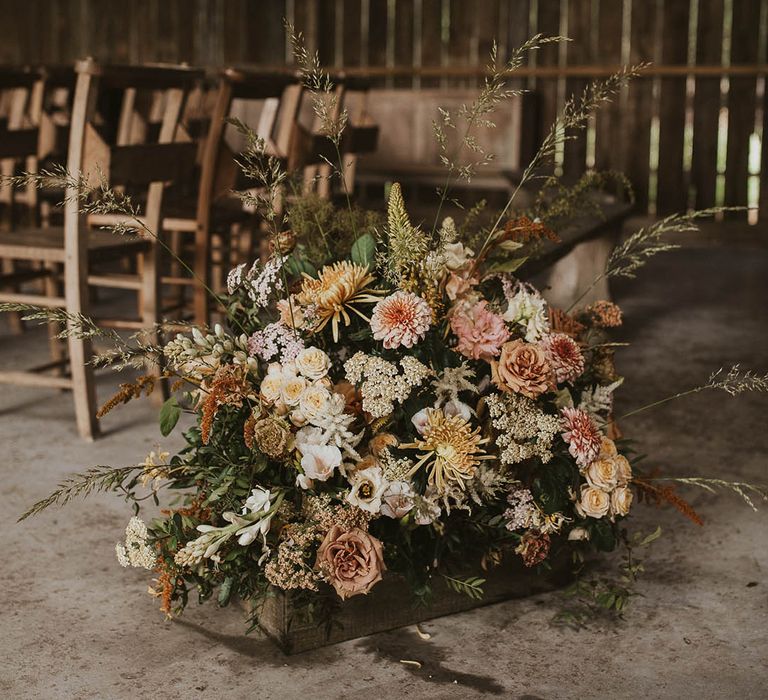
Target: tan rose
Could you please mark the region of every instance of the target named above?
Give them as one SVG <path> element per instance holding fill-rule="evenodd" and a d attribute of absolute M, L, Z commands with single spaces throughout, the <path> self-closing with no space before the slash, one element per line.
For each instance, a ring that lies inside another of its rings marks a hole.
<path fill-rule="evenodd" d="M 614 459 L 617 467 L 617 481 L 620 486 L 625 486 L 632 480 L 632 470 L 629 461 L 622 455 L 617 455 Z"/>
<path fill-rule="evenodd" d="M 313 381 L 320 379 L 326 375 L 330 367 L 330 359 L 326 353 L 317 347 L 309 347 L 300 351 L 295 361 L 296 367 L 299 373 Z"/>
<path fill-rule="evenodd" d="M 618 474 L 616 458 L 609 458 L 594 460 L 587 469 L 585 475 L 589 484 L 595 488 L 609 492 L 617 486 L 618 482 Z"/>
<path fill-rule="evenodd" d="M 543 350 L 536 345 L 517 339 L 506 343 L 501 347 L 501 354 L 498 360 L 493 360 L 491 364 L 493 382 L 501 390 L 510 393 L 519 393 L 530 398 L 535 398 L 553 387 L 553 373 Z"/>
<path fill-rule="evenodd" d="M 602 518 L 608 514 L 610 505 L 610 495 L 604 491 L 585 484 L 581 486 L 580 499 L 576 504 L 576 510 L 580 516 L 585 517 Z"/>
<path fill-rule="evenodd" d="M 610 494 L 610 509 L 612 515 L 625 516 L 627 515 L 630 509 L 633 498 L 632 490 L 625 486 L 619 486 Z"/>
<path fill-rule="evenodd" d="M 270 373 L 264 378 L 260 386 L 260 393 L 262 397 L 266 402 L 271 404 L 279 400 L 283 383 L 283 379 L 281 375 L 276 373 Z"/>
<path fill-rule="evenodd" d="M 360 594 L 367 594 L 376 583 L 381 580 L 385 567 L 381 542 L 363 530 L 355 528 L 346 531 L 334 524 L 318 549 L 316 564 L 316 568 L 326 575 L 339 596 L 343 599 Z"/>

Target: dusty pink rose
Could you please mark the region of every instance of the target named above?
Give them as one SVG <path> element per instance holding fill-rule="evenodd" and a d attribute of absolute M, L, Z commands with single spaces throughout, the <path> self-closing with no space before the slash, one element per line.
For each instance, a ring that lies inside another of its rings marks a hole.
<path fill-rule="evenodd" d="M 453 313 L 450 320 L 452 330 L 458 340 L 456 350 L 463 355 L 476 360 L 481 359 L 488 361 L 499 355 L 502 345 L 509 339 L 509 333 L 502 317 L 488 310 L 486 301 L 481 301 L 471 306 L 462 306 Z"/>
<path fill-rule="evenodd" d="M 339 596 L 344 599 L 360 594 L 367 594 L 375 584 L 381 580 L 382 574 L 386 569 L 383 559 L 382 545 L 380 541 L 363 530 L 356 528 L 344 530 L 335 524 L 329 531 L 319 548 L 317 554 L 316 567 L 327 576 Z"/>
<path fill-rule="evenodd" d="M 539 346 L 517 339 L 506 343 L 502 346 L 499 360 L 491 362 L 492 378 L 495 385 L 504 392 L 513 393 L 519 393 L 530 398 L 535 398 L 549 390 L 553 387 L 553 373 L 544 352 Z"/>

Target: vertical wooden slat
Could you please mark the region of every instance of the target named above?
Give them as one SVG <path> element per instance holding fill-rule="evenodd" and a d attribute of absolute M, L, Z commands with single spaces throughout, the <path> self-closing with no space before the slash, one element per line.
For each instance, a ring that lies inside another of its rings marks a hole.
<path fill-rule="evenodd" d="M 388 4 L 387 0 L 369 0 L 368 53 L 368 65 L 373 66 L 386 66 L 386 55 L 388 28 Z M 377 83 L 383 84 L 384 80 L 377 80 Z"/>
<path fill-rule="evenodd" d="M 397 0 L 395 4 L 395 31 L 394 64 L 398 66 L 405 66 L 414 65 L 414 28 L 415 24 L 414 9 L 414 0 Z M 410 87 L 411 80 L 407 77 L 400 77 L 395 80 L 395 87 Z"/>
<path fill-rule="evenodd" d="M 636 194 L 638 210 L 643 211 L 647 209 L 648 202 L 650 137 L 652 110 L 652 81 L 648 79 L 640 79 L 633 82 L 629 89 L 623 136 L 626 142 L 625 159 L 625 173 L 632 183 Z M 630 45 L 630 63 L 653 60 L 656 26 L 657 21 L 655 4 L 632 2 Z"/>
<path fill-rule="evenodd" d="M 449 65 L 453 66 L 472 65 L 470 54 L 473 39 L 477 31 L 477 6 L 473 3 L 467 3 L 460 0 L 450 0 L 450 23 L 448 51 Z"/>
<path fill-rule="evenodd" d="M 591 29 L 592 19 L 592 0 L 569 0 L 568 7 L 568 34 L 574 40 L 566 46 L 568 65 L 579 65 L 589 64 L 593 58 L 592 53 Z M 563 175 L 570 180 L 574 180 L 584 173 L 586 169 L 587 133 L 586 128 L 574 132 L 564 146 Z M 581 78 L 568 78 L 566 82 L 566 97 L 573 95 L 578 96 L 582 94 L 589 81 Z"/>
<path fill-rule="evenodd" d="M 725 191 L 725 204 L 731 206 L 747 206 L 748 165 L 750 138 L 754 131 L 756 99 L 755 93 L 757 81 L 755 77 L 731 77 L 728 96 L 728 122 Z M 754 0 L 733 0 L 732 40 L 731 45 L 731 65 L 752 64 L 757 63 L 760 19 L 760 4 Z"/>
<path fill-rule="evenodd" d="M 336 5 L 335 0 L 319 0 L 318 4 L 317 19 L 317 47 L 321 65 L 326 66 L 333 66 L 335 55 L 335 39 Z"/>
<path fill-rule="evenodd" d="M 441 65 L 441 52 L 442 48 L 441 33 L 442 0 L 422 0 L 422 32 L 421 43 L 422 49 L 421 62 L 423 67 L 433 67 Z M 425 78 L 421 80 L 422 87 L 433 87 L 439 84 L 439 79 Z"/>
<path fill-rule="evenodd" d="M 528 0 L 521 0 L 511 3 L 503 3 L 502 8 L 502 15 L 506 20 L 507 25 L 506 34 L 506 45 L 503 53 L 504 60 L 508 60 L 511 54 L 529 38 L 529 29 L 530 9 Z M 527 79 L 512 79 L 511 84 L 513 88 L 520 89 L 527 86 Z M 536 57 L 529 57 L 529 62 Z"/>
<path fill-rule="evenodd" d="M 246 28 L 247 4 L 246 0 L 228 0 L 223 6 L 223 29 L 225 41 L 223 43 L 223 64 L 228 65 L 235 65 L 243 63 L 247 38 Z"/>
<path fill-rule="evenodd" d="M 539 95 L 542 130 L 544 134 L 548 133 L 555 121 L 559 112 L 558 97 L 558 78 L 548 79 L 538 79 L 536 83 L 536 90 Z M 537 31 L 549 36 L 554 36 L 560 34 L 560 3 L 552 0 L 539 0 L 538 6 Z M 548 44 L 538 51 L 536 57 L 537 65 L 544 66 L 557 66 L 559 62 L 559 44 Z"/>
<path fill-rule="evenodd" d="M 686 93 L 686 77 L 663 77 L 660 82 L 658 189 L 657 194 L 657 213 L 662 214 L 685 210 L 687 203 L 687 188 L 683 168 L 683 152 L 685 121 Z M 687 32 L 689 17 L 689 6 L 687 2 L 677 2 L 668 0 L 664 3 L 662 39 L 662 63 L 672 65 L 686 64 L 687 56 Z"/>
<path fill-rule="evenodd" d="M 691 182 L 695 192 L 695 207 L 700 208 L 714 207 L 716 194 L 718 129 L 720 106 L 720 77 L 697 77 L 695 81 L 695 90 L 693 110 L 693 142 Z M 721 61 L 723 36 L 723 0 L 707 0 L 699 3 L 696 59 L 697 65 L 719 65 Z"/>
<path fill-rule="evenodd" d="M 595 169 L 600 170 L 621 170 L 624 166 L 624 145 L 627 140 L 622 128 L 623 115 L 620 109 L 621 101 L 618 94 L 611 103 L 600 108 L 596 115 Z M 599 42 L 600 60 L 608 64 L 617 65 L 621 64 L 622 48 L 623 3 L 601 0 L 599 6 L 598 32 Z"/>
<path fill-rule="evenodd" d="M 173 4 L 175 11 L 175 18 L 178 34 L 178 60 L 184 62 L 195 64 L 195 16 L 192 7 L 187 0 L 176 0 Z"/>
<path fill-rule="evenodd" d="M 260 66 L 274 66 L 283 64 L 286 48 L 286 33 L 283 29 L 283 19 L 285 15 L 285 3 L 280 1 L 265 3 L 253 3 L 246 0 L 245 15 L 246 26 L 244 52 L 237 62 Z"/>
<path fill-rule="evenodd" d="M 343 40 L 341 49 L 342 65 L 345 67 L 356 67 L 360 65 L 361 47 L 361 36 L 360 32 L 361 18 L 361 4 L 360 0 L 343 0 Z"/>

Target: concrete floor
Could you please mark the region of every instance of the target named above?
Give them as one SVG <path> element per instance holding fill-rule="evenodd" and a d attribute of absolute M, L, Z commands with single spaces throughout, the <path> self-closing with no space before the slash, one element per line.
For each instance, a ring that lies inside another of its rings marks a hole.
<path fill-rule="evenodd" d="M 557 593 L 508 602 L 425 624 L 429 642 L 407 628 L 287 658 L 260 635 L 245 637 L 242 614 L 235 608 L 219 611 L 212 605 L 190 607 L 181 620 L 166 622 L 146 592 L 147 580 L 140 570 L 120 570 L 113 552 L 131 509 L 115 497 L 100 496 L 16 525 L 16 517 L 68 473 L 95 464 L 128 464 L 142 459 L 157 443 L 173 447 L 158 434 L 154 409 L 144 401 L 120 409 L 104 421 L 106 436 L 91 446 L 77 440 L 69 396 L 41 390 L 3 389 L 0 395 L 2 527 L 0 685 L 1 698 L 320 698 L 355 697 L 462 698 L 492 696 L 515 698 L 768 698 L 768 505 L 757 515 L 731 495 L 688 494 L 707 523 L 701 529 L 671 511 L 636 505 L 633 523 L 647 532 L 660 522 L 665 533 L 649 552 L 640 592 L 624 621 L 577 631 L 552 627 L 550 621 L 559 604 Z M 627 320 L 621 337 L 634 344 L 623 353 L 620 368 L 628 379 L 619 410 L 633 407 L 704 381 L 712 369 L 737 362 L 764 372 L 768 367 L 768 251 L 687 250 L 656 259 L 635 282 L 616 286 Z M 766 483 L 768 397 L 704 393 L 627 420 L 623 427 L 651 455 L 649 462 L 672 474 L 714 476 Z M 0 364 L 46 353 L 40 333 L 29 333 L 20 341 L 10 338 L 0 324 Z M 116 378 L 107 376 L 100 389 L 105 397 Z M 401 658 L 421 661 L 422 668 L 400 664 Z"/>

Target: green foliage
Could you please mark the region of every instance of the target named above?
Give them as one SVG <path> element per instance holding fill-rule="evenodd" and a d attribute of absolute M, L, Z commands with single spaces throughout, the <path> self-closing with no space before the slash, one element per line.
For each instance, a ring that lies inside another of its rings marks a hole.
<path fill-rule="evenodd" d="M 481 600 L 484 594 L 482 587 L 486 579 L 477 577 L 457 578 L 443 574 L 442 577 L 446 582 L 450 589 L 458 593 L 466 596 L 474 600 Z"/>
<path fill-rule="evenodd" d="M 163 403 L 159 415 L 160 430 L 162 435 L 166 437 L 173 431 L 180 417 L 182 410 L 178 403 L 176 397 L 172 396 Z"/>
<path fill-rule="evenodd" d="M 375 259 L 376 249 L 376 242 L 374 238 L 370 233 L 366 233 L 358 238 L 352 245 L 351 254 L 352 261 L 360 265 L 371 267 Z"/>

